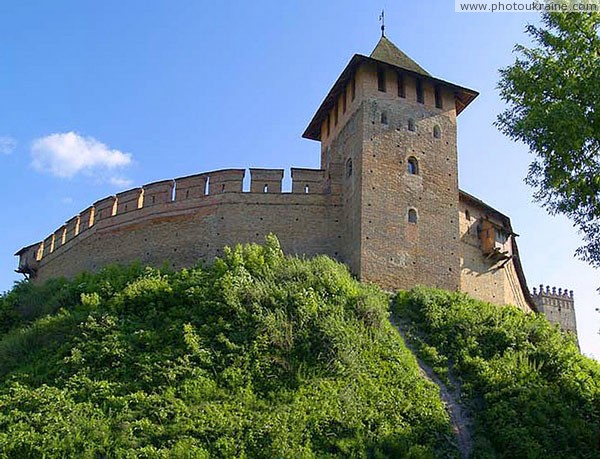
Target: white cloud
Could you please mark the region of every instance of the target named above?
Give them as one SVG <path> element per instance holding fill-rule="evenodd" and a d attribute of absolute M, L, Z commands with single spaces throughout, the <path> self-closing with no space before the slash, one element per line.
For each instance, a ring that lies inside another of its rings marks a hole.
<path fill-rule="evenodd" d="M 131 186 L 132 182 L 132 180 L 122 177 L 115 176 L 110 178 L 109 181 L 110 184 L 120 188 L 123 188 Z"/>
<path fill-rule="evenodd" d="M 133 158 L 130 154 L 114 149 L 91 137 L 84 137 L 72 132 L 56 133 L 34 140 L 31 149 L 33 167 L 40 172 L 49 173 L 60 178 L 71 178 L 80 173 L 87 174 L 114 170 L 123 168 L 131 164 Z"/>
<path fill-rule="evenodd" d="M 11 154 L 14 150 L 16 146 L 17 142 L 13 137 L 9 136 L 0 136 L 0 154 Z"/>

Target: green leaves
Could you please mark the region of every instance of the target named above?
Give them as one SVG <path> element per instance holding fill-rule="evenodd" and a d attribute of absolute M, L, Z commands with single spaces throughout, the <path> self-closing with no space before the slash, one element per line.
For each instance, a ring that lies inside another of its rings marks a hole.
<path fill-rule="evenodd" d="M 513 65 L 500 70 L 499 88 L 502 99 L 508 104 L 508 108 L 498 116 L 496 124 L 502 132 L 514 140 L 526 143 L 534 157 L 525 181 L 535 189 L 534 198 L 552 214 L 560 213 L 566 215 L 583 234 L 585 245 L 578 249 L 577 254 L 593 266 L 600 267 L 600 167 L 600 39 L 598 32 L 600 25 L 600 13 L 551 13 L 543 15 L 542 27 L 529 25 L 525 31 L 533 39 L 534 47 L 516 46 L 517 59 Z"/>
<path fill-rule="evenodd" d="M 571 457 L 592 458 L 598 456 L 597 441 L 600 430 L 600 364 L 581 356 L 572 338 L 564 335 L 541 315 L 527 314 L 512 306 L 497 306 L 471 299 L 464 294 L 420 288 L 409 291 L 399 293 L 394 302 L 394 311 L 408 324 L 410 335 L 417 343 L 422 358 L 429 362 L 442 378 L 452 373 L 470 407 L 475 423 L 475 457 L 541 457 L 556 458 Z"/>
<path fill-rule="evenodd" d="M 0 457 L 225 457 L 456 457 L 448 418 L 435 386 L 420 375 L 416 362 L 387 320 L 389 297 L 375 287 L 361 285 L 351 277 L 346 267 L 323 256 L 308 260 L 284 257 L 275 236 L 269 236 L 265 245 L 241 245 L 224 251 L 224 256 L 211 267 L 168 272 L 150 268 L 112 266 L 97 274 L 84 274 L 73 280 L 38 286 L 23 283 L 5 297 L 4 312 L 11 320 L 0 334 Z M 33 308 L 18 308 L 29 303 L 36 297 L 44 314 Z"/>

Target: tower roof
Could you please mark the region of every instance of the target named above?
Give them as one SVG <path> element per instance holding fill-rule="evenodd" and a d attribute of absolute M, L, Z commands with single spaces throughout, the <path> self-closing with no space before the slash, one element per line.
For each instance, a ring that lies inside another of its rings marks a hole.
<path fill-rule="evenodd" d="M 334 84 L 325 98 L 303 134 L 304 138 L 320 141 L 322 123 L 336 102 L 348 83 L 354 76 L 358 67 L 365 62 L 372 62 L 380 65 L 384 65 L 405 73 L 414 75 L 416 77 L 426 79 L 438 85 L 444 86 L 454 91 L 457 115 L 478 95 L 476 91 L 463 87 L 454 84 L 434 77 L 392 43 L 392 42 L 383 35 L 369 57 L 359 54 L 354 55 Z"/>
<path fill-rule="evenodd" d="M 426 76 L 430 77 L 431 75 L 412 59 L 397 47 L 386 37 L 383 35 L 370 55 L 370 58 L 401 68 Z"/>

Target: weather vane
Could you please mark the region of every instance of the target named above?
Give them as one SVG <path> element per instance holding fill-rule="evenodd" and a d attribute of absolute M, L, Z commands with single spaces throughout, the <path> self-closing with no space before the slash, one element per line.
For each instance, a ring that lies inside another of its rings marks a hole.
<path fill-rule="evenodd" d="M 381 32 L 383 38 L 385 35 L 385 18 L 384 11 L 383 8 L 379 17 L 379 21 L 381 22 Z"/>

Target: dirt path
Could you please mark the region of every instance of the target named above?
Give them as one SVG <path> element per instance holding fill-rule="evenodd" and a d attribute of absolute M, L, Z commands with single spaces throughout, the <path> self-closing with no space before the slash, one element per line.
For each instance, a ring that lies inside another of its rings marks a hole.
<path fill-rule="evenodd" d="M 451 390 L 436 376 L 432 368 L 427 365 L 420 359 L 406 336 L 401 323 L 392 315 L 389 319 L 403 339 L 407 347 L 415 356 L 422 372 L 427 378 L 439 387 L 441 397 L 449 414 L 453 430 L 456 436 L 460 453 L 462 458 L 467 459 L 470 455 L 472 448 L 472 444 L 471 425 L 470 418 L 465 409 L 460 402 L 460 385 L 450 376 L 452 383 L 457 389 Z"/>

